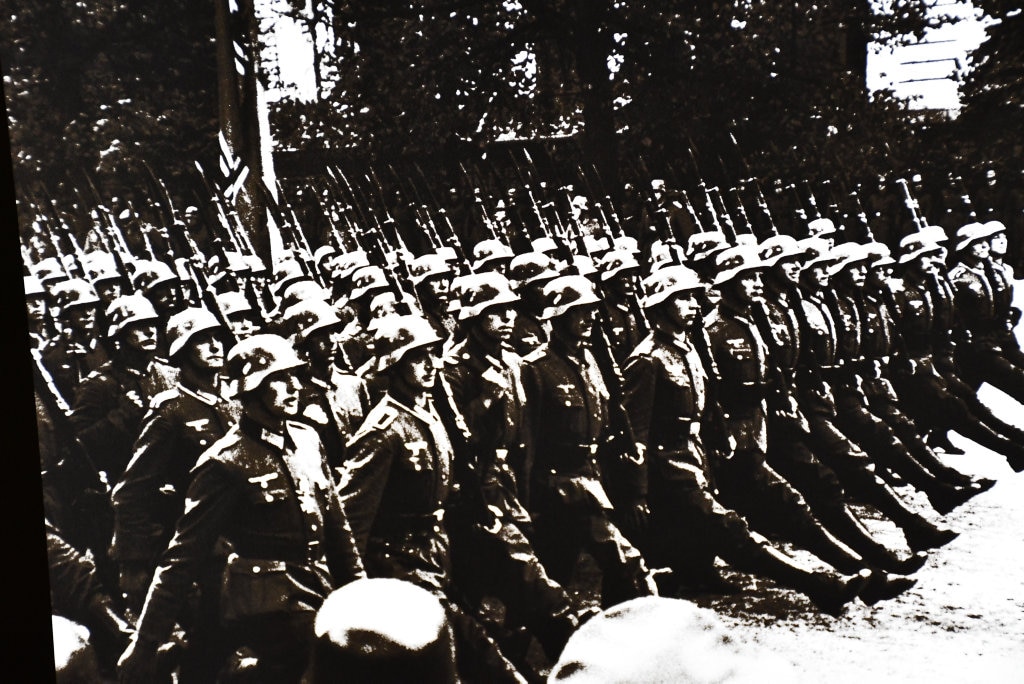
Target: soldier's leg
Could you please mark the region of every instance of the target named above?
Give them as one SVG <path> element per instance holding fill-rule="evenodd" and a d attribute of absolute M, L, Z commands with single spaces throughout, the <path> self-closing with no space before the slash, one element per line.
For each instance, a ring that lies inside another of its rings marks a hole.
<path fill-rule="evenodd" d="M 997 416 L 991 410 L 977 395 L 977 387 L 971 386 L 955 373 L 949 372 L 943 374 L 942 378 L 949 393 L 961 400 L 965 404 L 970 415 L 999 435 L 1016 444 L 1024 444 L 1024 429 L 1008 423 Z"/>
<path fill-rule="evenodd" d="M 1012 364 L 996 350 L 979 346 L 969 349 L 965 349 L 963 353 L 957 355 L 957 364 L 967 375 L 988 383 L 999 389 L 1015 399 L 1018 403 L 1024 403 L 1024 370 Z"/>
<path fill-rule="evenodd" d="M 754 528 L 767 534 L 774 534 L 791 540 L 845 573 L 855 573 L 866 567 L 862 559 L 823 528 L 799 493 L 780 476 L 763 463 L 763 455 L 757 451 L 738 451 L 731 459 L 722 459 L 715 462 L 715 475 L 722 503 L 742 514 Z"/>
<path fill-rule="evenodd" d="M 951 389 L 959 384 L 948 385 L 945 377 L 941 377 L 927 369 L 920 369 L 911 375 L 898 375 L 894 377 L 898 384 L 897 389 L 900 396 L 914 398 L 903 405 L 921 427 L 943 430 L 951 429 L 987 448 L 1006 457 L 1011 466 L 1017 471 L 1024 470 L 1024 441 L 1016 442 L 1012 441 L 978 419 L 964 399 Z M 968 386 L 967 391 L 977 401 L 975 393 Z"/>
<path fill-rule="evenodd" d="M 770 432 L 771 442 L 768 454 L 768 462 L 774 470 L 785 478 L 804 498 L 817 519 L 837 538 L 859 554 L 869 564 L 896 573 L 916 570 L 925 561 L 913 559 L 911 564 L 904 563 L 893 551 L 873 538 L 867 529 L 847 505 L 843 487 L 834 471 L 819 461 L 803 442 L 792 434 L 786 435 Z"/>
<path fill-rule="evenodd" d="M 872 505 L 902 529 L 911 548 L 916 551 L 937 546 L 949 542 L 958 535 L 954 532 L 938 528 L 925 518 L 907 508 L 897 495 L 875 472 L 875 465 L 866 454 L 835 427 L 831 421 L 822 416 L 810 416 L 811 435 L 810 440 L 815 453 L 837 474 L 846 491 L 864 503 Z"/>
<path fill-rule="evenodd" d="M 835 421 L 838 428 L 881 466 L 892 470 L 927 495 L 933 507 L 941 513 L 946 513 L 973 496 L 972 492 L 959 490 L 937 478 L 917 462 L 887 424 L 867 410 L 854 392 L 842 391 L 837 393 L 837 415 Z"/>
<path fill-rule="evenodd" d="M 606 608 L 631 599 L 656 593 L 651 574 L 639 550 L 631 544 L 613 523 L 610 518 L 610 510 L 594 510 L 590 515 L 587 549 L 598 563 L 602 573 L 602 607 Z"/>

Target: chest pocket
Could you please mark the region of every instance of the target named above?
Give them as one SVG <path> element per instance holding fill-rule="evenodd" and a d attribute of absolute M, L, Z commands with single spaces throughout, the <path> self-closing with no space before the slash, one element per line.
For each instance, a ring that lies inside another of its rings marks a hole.
<path fill-rule="evenodd" d="M 585 441 L 584 435 L 587 431 L 587 407 L 582 396 L 574 385 L 567 383 L 554 386 L 554 400 L 550 409 L 551 426 L 553 430 L 564 435 L 565 441 Z"/>
<path fill-rule="evenodd" d="M 273 472 L 262 475 L 248 477 L 249 486 L 247 492 L 247 498 L 250 503 L 258 507 L 280 504 L 290 499 L 290 492 L 284 477 L 278 472 Z"/>

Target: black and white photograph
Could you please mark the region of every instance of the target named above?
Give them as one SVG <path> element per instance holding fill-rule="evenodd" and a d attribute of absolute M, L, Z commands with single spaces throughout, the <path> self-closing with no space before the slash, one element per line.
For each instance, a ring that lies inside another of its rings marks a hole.
<path fill-rule="evenodd" d="M 7 248 L 7 379 L 12 526 L 26 546 L 8 547 L 10 628 L 33 681 L 112 684 L 799 683 L 1010 683 L 1024 680 L 1024 14 L 1020 0 L 660 0 L 181 0 L 163 3 L 6 0 L 0 29 Z"/>

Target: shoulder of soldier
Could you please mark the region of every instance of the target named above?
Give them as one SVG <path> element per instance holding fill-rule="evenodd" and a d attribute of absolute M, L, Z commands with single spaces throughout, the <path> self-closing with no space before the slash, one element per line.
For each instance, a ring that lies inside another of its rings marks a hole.
<path fill-rule="evenodd" d="M 197 470 L 203 467 L 220 466 L 232 470 L 240 469 L 243 465 L 246 456 L 243 444 L 243 436 L 237 424 L 228 430 L 226 434 L 215 442 L 205 451 L 199 457 L 193 469 Z"/>
<path fill-rule="evenodd" d="M 285 424 L 291 436 L 297 445 L 301 446 L 305 443 L 311 443 L 320 444 L 320 440 L 319 433 L 311 426 L 305 423 L 295 420 L 286 420 Z"/>
<path fill-rule="evenodd" d="M 656 355 L 659 345 L 652 334 L 647 335 L 630 354 L 625 363 L 630 363 L 633 359 L 642 358 L 652 358 Z"/>
<path fill-rule="evenodd" d="M 965 264 L 959 263 L 948 271 L 948 278 L 951 280 L 957 280 L 975 276 L 975 274 L 967 268 Z"/>
<path fill-rule="evenodd" d="M 379 433 L 389 429 L 400 415 L 402 411 L 389 396 L 385 395 L 368 413 L 362 423 L 349 439 L 347 443 L 349 447 L 375 433 Z"/>
<path fill-rule="evenodd" d="M 173 402 L 183 396 L 178 387 L 172 387 L 172 388 L 159 392 L 150 399 L 150 410 L 156 410 L 165 409 Z"/>
<path fill-rule="evenodd" d="M 459 366 L 461 362 L 469 359 L 468 344 L 468 340 L 463 340 L 447 348 L 442 359 L 443 363 L 447 366 Z"/>
<path fill-rule="evenodd" d="M 522 356 L 524 364 L 533 365 L 540 362 L 549 356 L 549 346 L 545 343 L 540 346 L 536 349 L 523 357 Z"/>

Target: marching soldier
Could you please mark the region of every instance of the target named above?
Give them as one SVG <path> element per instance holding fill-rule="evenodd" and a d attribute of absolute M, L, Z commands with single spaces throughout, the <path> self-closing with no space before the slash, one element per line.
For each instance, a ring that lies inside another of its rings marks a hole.
<path fill-rule="evenodd" d="M 144 295 L 152 304 L 159 318 L 157 356 L 162 359 L 167 359 L 166 327 L 170 317 L 181 310 L 186 304 L 182 291 L 180 279 L 166 263 L 158 260 L 140 260 L 135 263 L 135 271 L 132 277 L 133 284 L 136 292 Z"/>
<path fill-rule="evenodd" d="M 52 295 L 58 311 L 57 318 L 60 329 L 58 335 L 41 350 L 41 359 L 62 398 L 69 404 L 74 402 L 76 394 L 86 377 L 108 360 L 107 352 L 98 342 L 98 337 L 95 333 L 96 313 L 100 300 L 89 283 L 80 279 L 69 279 L 53 286 Z"/>
<path fill-rule="evenodd" d="M 191 470 L 201 455 L 226 433 L 239 417 L 238 406 L 224 397 L 220 376 L 224 363 L 223 328 L 215 316 L 205 309 L 189 308 L 170 317 L 167 334 L 170 360 L 181 372 L 174 387 L 153 397 L 134 447 L 132 458 L 112 493 L 115 525 L 111 553 L 120 566 L 121 589 L 133 614 L 138 613 L 160 556 L 170 542 L 177 521 L 184 510 Z"/>
<path fill-rule="evenodd" d="M 691 339 L 704 333 L 696 326 L 701 319 L 696 294 L 705 288 L 696 273 L 684 266 L 669 266 L 655 272 L 644 281 L 644 307 L 653 329 L 630 356 L 624 368 L 625 402 L 637 441 L 643 445 L 649 469 L 649 502 L 653 513 L 644 551 L 652 561 L 671 567 L 674 581 L 702 587 L 714 592 L 734 590 L 713 568 L 716 554 L 738 568 L 770 577 L 782 584 L 806 593 L 823 612 L 838 616 L 844 604 L 854 599 L 868 581 L 862 576 L 843 577 L 825 572 L 812 572 L 771 546 L 764 537 L 751 532 L 741 515 L 721 505 L 713 495 L 702 436 L 723 434 L 705 408 L 709 378 L 700 354 Z"/>
<path fill-rule="evenodd" d="M 445 339 L 451 336 L 456 323 L 448 313 L 448 305 L 450 297 L 450 279 L 452 272 L 442 255 L 434 254 L 427 254 L 414 259 L 410 264 L 409 269 L 416 299 L 423 313 L 440 337 Z"/>
<path fill-rule="evenodd" d="M 599 278 L 601 282 L 602 304 L 613 354 L 617 363 L 622 363 L 640 341 L 645 331 L 640 313 L 636 306 L 636 278 L 640 271 L 640 265 L 630 253 L 617 251 L 609 251 L 600 263 Z"/>
<path fill-rule="evenodd" d="M 352 285 L 347 306 L 350 312 L 338 317 L 350 321 L 340 333 L 340 342 L 344 356 L 352 367 L 347 370 L 358 375 L 362 375 L 369 371 L 372 365 L 374 350 L 374 334 L 367 329 L 371 319 L 370 302 L 375 296 L 388 290 L 387 278 L 382 268 L 375 266 L 365 266 L 354 271 L 351 277 Z"/>
<path fill-rule="evenodd" d="M 512 333 L 517 298 L 505 277 L 497 273 L 466 275 L 458 322 L 465 331 L 465 340 L 447 353 L 439 381 L 445 401 L 455 450 L 454 477 L 459 483 L 458 503 L 449 507 L 455 578 L 461 589 L 480 602 L 490 595 L 497 595 L 506 605 L 508 626 L 526 625 L 538 638 L 551 662 L 555 662 L 577 623 L 567 592 L 549 577 L 535 555 L 525 533 L 531 532 L 530 518 L 518 495 L 518 483 L 528 479 L 525 397 L 521 379 L 521 359 L 505 347 Z M 526 672 L 525 653 L 506 652 Z"/>
<path fill-rule="evenodd" d="M 376 337 L 377 370 L 388 377 L 388 390 L 347 444 L 348 458 L 343 468 L 338 490 L 370 577 L 389 577 L 406 580 L 431 592 L 446 608 L 456 636 L 456 658 L 461 676 L 476 681 L 523 681 L 521 677 L 483 628 L 461 605 L 451 577 L 451 548 L 445 521 L 446 509 L 456 484 L 453 479 L 453 447 L 433 400 L 441 340 L 427 320 L 415 315 L 397 315 L 383 320 Z"/>
<path fill-rule="evenodd" d="M 33 354 L 40 354 L 47 344 L 51 336 L 46 296 L 46 291 L 39 279 L 33 275 L 25 275 L 24 281 L 30 349 Z"/>
<path fill-rule="evenodd" d="M 137 632 L 119 664 L 122 682 L 153 682 L 154 657 L 158 647 L 168 639 L 192 586 L 210 567 L 218 567 L 216 546 L 226 554 L 220 583 L 201 586 L 202 597 L 219 611 L 221 628 L 189 645 L 213 673 L 239 648 L 256 657 L 255 676 L 261 682 L 299 682 L 307 666 L 314 637 L 313 622 L 317 610 L 332 589 L 365 575 L 352 533 L 334 487 L 316 431 L 293 420 L 299 410 L 299 385 L 293 373 L 304 365 L 287 341 L 277 335 L 256 335 L 233 347 L 226 362 L 238 382 L 242 414 L 238 423 L 206 451 L 195 466 L 186 498 L 189 503 L 159 564 L 138 621 Z"/>
<path fill-rule="evenodd" d="M 857 573 L 866 568 L 864 560 L 830 534 L 817 520 L 802 496 L 765 462 L 768 446 L 767 395 L 771 388 L 768 363 L 769 348 L 755 323 L 751 307 L 763 297 L 762 272 L 764 265 L 754 245 L 731 247 L 717 256 L 719 271 L 715 284 L 721 289 L 722 299 L 717 309 L 705 320 L 713 359 L 719 371 L 719 395 L 724 424 L 732 450 L 712 459 L 712 472 L 723 503 L 744 515 L 757 530 L 779 534 L 799 544 L 844 573 Z M 859 595 L 870 603 L 897 595 L 908 587 L 906 577 L 891 581 L 883 572 L 871 570 L 869 583 Z"/>
<path fill-rule="evenodd" d="M 985 226 L 992 231 L 989 262 L 990 274 L 996 305 L 996 316 L 1002 325 L 999 334 L 1001 350 L 1003 354 L 1010 362 L 1019 367 L 1024 367 L 1024 356 L 1014 330 L 1021 319 L 1021 310 L 1013 305 L 1015 276 L 1013 267 L 1004 261 L 1008 246 L 1006 227 L 1002 222 L 994 220 L 986 222 Z"/>
<path fill-rule="evenodd" d="M 548 331 L 541 317 L 544 307 L 543 289 L 546 284 L 560 275 L 556 262 L 543 252 L 528 252 L 515 257 L 510 264 L 508 276 L 519 298 L 516 308 L 513 332 L 510 344 L 516 353 L 524 357 L 535 351 L 548 341 Z"/>
<path fill-rule="evenodd" d="M 598 460 L 608 458 L 609 420 L 609 392 L 589 345 L 599 301 L 592 284 L 581 276 L 563 276 L 552 281 L 544 288 L 548 306 L 543 317 L 551 322 L 551 338 L 547 345 L 526 359 L 523 376 L 533 456 L 529 479 L 529 505 L 535 530 L 534 547 L 546 570 L 563 586 L 569 582 L 581 551 L 585 549 L 598 561 L 602 574 L 601 604 L 606 607 L 628 599 L 657 593 L 641 553 L 626 539 L 612 521 L 613 507 L 602 483 L 602 468 Z M 634 509 L 620 512 L 638 519 L 646 514 L 646 505 L 639 500 Z"/>

